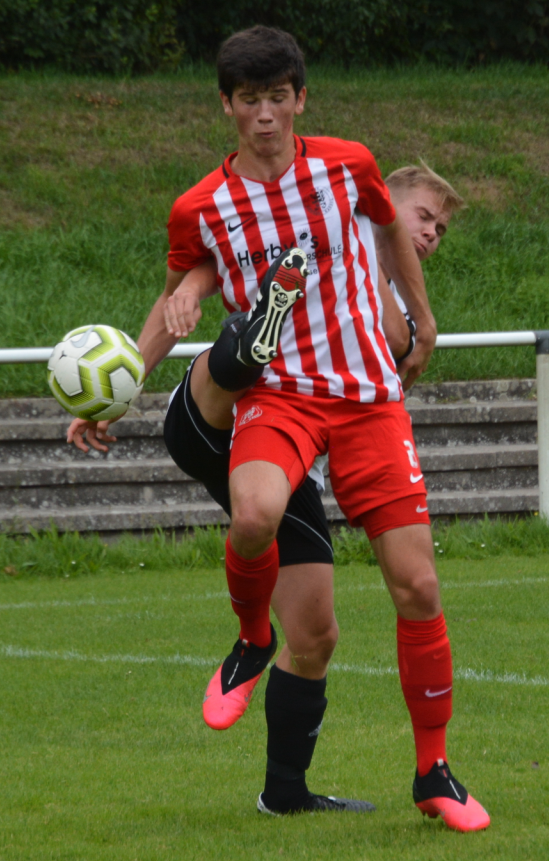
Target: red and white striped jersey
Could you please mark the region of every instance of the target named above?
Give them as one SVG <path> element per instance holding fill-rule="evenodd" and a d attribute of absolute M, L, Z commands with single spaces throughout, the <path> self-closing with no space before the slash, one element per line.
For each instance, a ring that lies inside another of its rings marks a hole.
<path fill-rule="evenodd" d="M 381 325 L 381 305 L 377 290 L 377 265 L 371 221 L 384 226 L 393 222 L 395 212 L 373 156 L 363 145 L 332 138 L 296 138 L 296 158 L 286 172 L 273 182 L 265 183 L 235 175 L 230 166 L 234 153 L 220 167 L 175 201 L 168 224 L 170 247 L 167 264 L 173 271 L 188 271 L 214 255 L 217 262 L 218 283 L 227 310 L 249 310 L 269 265 L 283 250 L 297 245 L 307 253 L 309 271 L 304 298 L 296 303 L 284 324 L 277 358 L 267 367 L 258 385 L 318 396 L 338 396 L 364 402 L 380 402 L 402 399 L 402 390 Z"/>

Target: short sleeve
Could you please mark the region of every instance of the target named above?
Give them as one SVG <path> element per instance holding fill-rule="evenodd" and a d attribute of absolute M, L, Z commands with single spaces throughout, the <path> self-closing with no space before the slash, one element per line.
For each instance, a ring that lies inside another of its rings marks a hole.
<path fill-rule="evenodd" d="M 194 268 L 207 260 L 211 257 L 211 251 L 205 245 L 202 239 L 200 228 L 200 208 L 189 192 L 177 199 L 171 211 L 167 226 L 169 239 L 168 266 L 172 271 L 186 271 Z"/>
<path fill-rule="evenodd" d="M 379 168 L 373 155 L 366 147 L 358 143 L 354 143 L 349 167 L 357 187 L 359 197 L 357 206 L 360 212 L 370 218 L 374 223 L 384 226 L 392 223 L 396 217 L 396 213 L 392 203 L 389 190 L 383 181 Z"/>

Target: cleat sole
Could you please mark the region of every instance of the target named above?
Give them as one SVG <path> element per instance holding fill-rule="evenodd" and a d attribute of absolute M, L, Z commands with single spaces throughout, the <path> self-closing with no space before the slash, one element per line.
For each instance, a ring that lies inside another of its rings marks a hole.
<path fill-rule="evenodd" d="M 267 304 L 264 314 L 258 319 L 259 327 L 252 340 L 251 349 L 255 362 L 262 364 L 268 364 L 276 356 L 276 351 L 280 338 L 281 329 L 289 312 L 295 303 L 305 295 L 303 291 L 307 272 L 306 265 L 306 257 L 304 253 L 296 249 L 287 259 L 283 261 L 272 282 L 265 287 L 261 287 L 256 300 L 256 307 L 263 299 L 263 290 L 268 291 Z M 294 266 L 294 260 L 298 256 L 302 262 L 299 267 Z M 248 317 L 254 313 L 252 309 Z M 275 350 L 275 356 L 271 354 Z"/>

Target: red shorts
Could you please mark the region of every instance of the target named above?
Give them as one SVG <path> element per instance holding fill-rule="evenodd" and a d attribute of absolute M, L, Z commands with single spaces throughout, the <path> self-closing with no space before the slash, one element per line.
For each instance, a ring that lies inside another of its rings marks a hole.
<path fill-rule="evenodd" d="M 256 460 L 265 461 L 279 465 L 287 476 L 293 491 L 303 482 L 316 456 L 329 451 L 330 477 L 334 494 L 342 510 L 352 526 L 363 525 L 371 539 L 390 529 L 414 523 L 429 523 L 425 487 L 413 438 L 410 418 L 401 401 L 380 404 L 362 403 L 336 397 L 328 398 L 282 393 L 264 387 L 249 392 L 238 402 L 230 466 L 231 471 L 240 464 Z M 398 499 L 403 501 L 398 507 L 394 505 Z"/>

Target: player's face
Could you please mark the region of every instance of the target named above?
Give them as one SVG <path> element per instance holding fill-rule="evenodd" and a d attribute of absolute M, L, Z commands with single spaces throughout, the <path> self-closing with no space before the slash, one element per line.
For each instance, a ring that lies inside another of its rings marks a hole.
<path fill-rule="evenodd" d="M 446 231 L 451 217 L 451 212 L 443 207 L 439 196 L 431 189 L 419 186 L 411 189 L 406 193 L 395 197 L 394 204 L 397 211 L 407 226 L 420 261 L 424 261 L 434 253 Z"/>
<path fill-rule="evenodd" d="M 306 92 L 304 87 L 297 97 L 291 84 L 286 82 L 268 89 L 259 90 L 246 85 L 236 88 L 230 101 L 225 94 L 220 93 L 225 113 L 235 119 L 239 136 L 239 150 L 245 149 L 260 158 L 271 158 L 284 152 L 289 145 L 293 146 L 293 126 L 294 116 L 301 114 L 304 108 Z"/>

